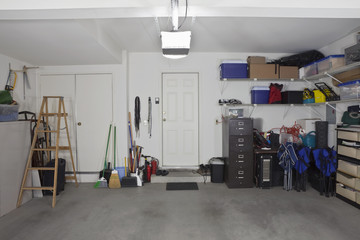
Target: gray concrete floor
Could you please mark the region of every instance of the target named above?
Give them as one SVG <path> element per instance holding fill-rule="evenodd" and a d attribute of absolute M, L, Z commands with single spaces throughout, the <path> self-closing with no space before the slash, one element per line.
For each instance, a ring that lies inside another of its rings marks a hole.
<path fill-rule="evenodd" d="M 0 239 L 9 240 L 13 239 L 30 240 L 48 239 L 57 240 L 92 239 L 101 240 L 124 239 L 130 240 L 193 239 L 219 240 L 236 239 L 276 239 L 305 240 L 359 239 L 360 233 L 360 211 L 354 207 L 336 198 L 325 198 L 312 189 L 299 193 L 295 191 L 287 192 L 280 187 L 267 190 L 257 189 L 229 189 L 223 184 L 199 183 L 199 191 L 165 191 L 165 184 L 147 184 L 143 187 L 136 188 L 108 189 L 94 189 L 92 184 L 81 184 L 79 188 L 75 188 L 73 184 L 67 184 L 65 191 L 59 197 L 55 208 L 51 209 L 51 197 L 45 197 L 41 199 L 35 199 L 6 215 L 0 218 Z"/>

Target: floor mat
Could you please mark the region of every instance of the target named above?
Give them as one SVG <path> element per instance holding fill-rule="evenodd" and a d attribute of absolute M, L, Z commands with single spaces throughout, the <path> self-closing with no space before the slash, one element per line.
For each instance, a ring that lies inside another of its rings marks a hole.
<path fill-rule="evenodd" d="M 166 190 L 199 190 L 196 182 L 171 182 L 166 184 Z"/>

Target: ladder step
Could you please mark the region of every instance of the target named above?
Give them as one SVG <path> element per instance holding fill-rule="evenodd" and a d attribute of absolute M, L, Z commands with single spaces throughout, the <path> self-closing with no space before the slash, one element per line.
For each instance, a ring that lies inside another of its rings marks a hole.
<path fill-rule="evenodd" d="M 56 147 L 50 147 L 46 148 L 35 148 L 31 150 L 35 151 L 56 151 Z M 70 150 L 70 147 L 68 146 L 59 146 L 59 150 Z"/>
<path fill-rule="evenodd" d="M 21 189 L 26 190 L 54 190 L 54 187 L 24 187 Z"/>
<path fill-rule="evenodd" d="M 59 131 L 53 130 L 38 130 L 38 132 L 49 133 L 56 133 Z"/>
<path fill-rule="evenodd" d="M 68 180 L 76 180 L 75 176 L 65 176 L 65 179 Z"/>
<path fill-rule="evenodd" d="M 68 116 L 68 114 L 66 113 L 41 113 L 40 116 L 60 116 L 60 117 L 64 116 Z"/>
<path fill-rule="evenodd" d="M 31 167 L 27 169 L 30 170 L 50 170 L 54 171 L 55 169 L 55 167 Z"/>

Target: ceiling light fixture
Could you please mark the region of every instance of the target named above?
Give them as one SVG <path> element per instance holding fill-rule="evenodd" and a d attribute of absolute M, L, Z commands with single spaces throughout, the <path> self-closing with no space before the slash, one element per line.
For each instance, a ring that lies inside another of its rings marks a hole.
<path fill-rule="evenodd" d="M 183 58 L 187 56 L 189 52 L 190 48 L 191 35 L 191 31 L 178 31 L 181 27 L 185 21 L 187 17 L 187 11 L 188 5 L 186 0 L 186 11 L 184 20 L 180 26 L 178 26 L 178 12 L 179 0 L 171 0 L 172 18 L 172 31 L 168 32 L 164 31 L 161 31 L 162 50 L 163 56 L 168 58 L 175 59 Z"/>

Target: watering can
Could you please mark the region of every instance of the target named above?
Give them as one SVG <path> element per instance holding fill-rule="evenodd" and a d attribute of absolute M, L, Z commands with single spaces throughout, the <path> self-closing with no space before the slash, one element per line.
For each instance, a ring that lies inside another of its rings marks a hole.
<path fill-rule="evenodd" d="M 304 145 L 311 148 L 315 148 L 316 144 L 315 131 L 313 131 L 309 132 L 304 138 L 302 135 L 299 135 L 299 136 L 301 139 Z"/>

